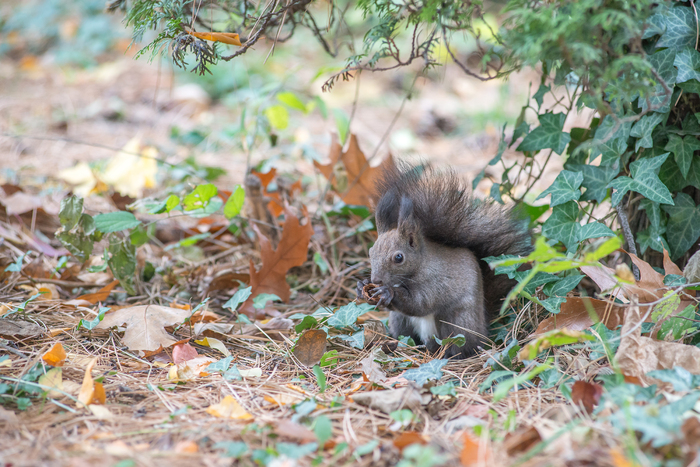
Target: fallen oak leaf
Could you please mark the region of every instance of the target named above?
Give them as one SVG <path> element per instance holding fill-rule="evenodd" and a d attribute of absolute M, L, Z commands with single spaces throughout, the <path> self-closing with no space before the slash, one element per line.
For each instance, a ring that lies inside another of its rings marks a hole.
<path fill-rule="evenodd" d="M 597 405 L 603 393 L 603 386 L 599 384 L 586 382 L 581 380 L 574 382 L 571 392 L 571 398 L 573 403 L 578 406 L 582 406 L 588 414 L 591 414 Z"/>
<path fill-rule="evenodd" d="M 251 414 L 246 411 L 233 396 L 227 394 L 219 403 L 209 406 L 206 410 L 207 413 L 216 417 L 229 419 L 242 420 L 249 420 L 254 418 Z"/>
<path fill-rule="evenodd" d="M 161 347 L 166 348 L 178 342 L 165 331 L 164 327 L 179 324 L 190 316 L 191 311 L 156 305 L 141 305 L 121 309 L 106 314 L 103 319 L 95 328 L 100 329 L 105 329 L 126 324 L 126 330 L 121 342 L 131 350 L 156 351 Z"/>
<path fill-rule="evenodd" d="M 67 357 L 66 353 L 61 343 L 58 342 L 47 352 L 42 356 L 42 360 L 49 365 L 56 367 L 62 367 Z"/>
<path fill-rule="evenodd" d="M 551 315 L 539 324 L 534 334 L 540 335 L 558 328 L 564 328 L 574 331 L 580 331 L 588 328 L 597 322 L 603 322 L 609 329 L 613 330 L 623 322 L 625 308 L 606 300 L 602 300 L 585 297 L 568 297 L 566 302 L 562 303 L 560 313 Z M 652 320 L 649 315 L 648 320 Z"/>
<path fill-rule="evenodd" d="M 276 249 L 273 249 L 269 239 L 260 233 L 256 225 L 252 226 L 258 236 L 261 248 L 262 267 L 257 271 L 252 260 L 250 262 L 251 295 L 241 307 L 240 311 L 251 317 L 255 317 L 257 313 L 253 306 L 253 299 L 257 296 L 264 293 L 277 295 L 284 303 L 289 301 L 291 290 L 286 280 L 287 271 L 292 267 L 300 266 L 306 261 L 310 239 L 314 232 L 308 215 L 304 209 L 305 224 L 302 226 L 299 219 L 290 208 L 285 208 L 285 219 L 281 237 Z"/>
<path fill-rule="evenodd" d="M 350 135 L 347 152 L 343 150 L 335 133 L 331 145 L 330 164 L 321 164 L 314 160 L 315 167 L 332 183 L 335 190 L 346 204 L 369 206 L 371 200 L 375 193 L 375 186 L 383 171 L 394 167 L 393 157 L 389 155 L 378 167 L 372 167 L 359 146 L 356 135 Z M 333 168 L 341 160 L 346 172 L 347 180 L 342 182 L 336 179 Z"/>
<path fill-rule="evenodd" d="M 510 433 L 506 434 L 503 445 L 508 455 L 512 457 L 527 452 L 538 443 L 542 441 L 542 437 L 534 427 L 531 426 L 524 429 L 520 429 L 514 433 Z"/>
<path fill-rule="evenodd" d="M 104 302 L 108 297 L 112 290 L 119 284 L 119 280 L 115 280 L 103 287 L 98 291 L 94 293 L 86 294 L 80 296 L 75 300 L 82 300 L 87 301 L 91 306 L 99 302 Z"/>
<path fill-rule="evenodd" d="M 296 358 L 304 365 L 310 367 L 320 362 L 321 358 L 325 354 L 327 346 L 327 335 L 325 331 L 321 330 L 306 329 L 298 339 L 293 352 Z"/>

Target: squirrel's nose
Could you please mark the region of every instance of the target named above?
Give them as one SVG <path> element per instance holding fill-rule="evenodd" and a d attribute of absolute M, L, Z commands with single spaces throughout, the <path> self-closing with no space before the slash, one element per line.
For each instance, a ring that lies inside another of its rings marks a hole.
<path fill-rule="evenodd" d="M 376 276 L 373 273 L 371 276 L 371 283 L 380 286 L 378 285 L 382 285 L 382 281 Z"/>

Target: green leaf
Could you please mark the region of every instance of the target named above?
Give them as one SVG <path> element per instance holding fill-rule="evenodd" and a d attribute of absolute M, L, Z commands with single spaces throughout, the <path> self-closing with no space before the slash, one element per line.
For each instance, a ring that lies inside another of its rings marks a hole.
<path fill-rule="evenodd" d="M 666 231 L 666 235 L 670 248 L 671 259 L 675 260 L 687 252 L 695 243 L 700 236 L 700 207 L 696 205 L 692 198 L 687 193 L 677 193 L 674 206 L 663 206 L 663 208 L 669 215 Z"/>
<path fill-rule="evenodd" d="M 553 314 L 558 314 L 560 311 L 561 304 L 565 303 L 567 299 L 566 297 L 551 297 L 543 300 L 539 300 L 540 304 L 548 311 Z"/>
<path fill-rule="evenodd" d="M 582 201 L 587 201 L 596 200 L 599 204 L 604 200 L 608 192 L 608 185 L 619 172 L 617 164 L 610 166 L 597 166 L 582 164 L 566 164 L 566 168 L 573 171 L 577 171 L 583 173 L 583 181 L 581 186 L 586 189 L 579 199 Z"/>
<path fill-rule="evenodd" d="M 581 241 L 592 238 L 609 237 L 615 236 L 614 232 L 608 227 L 598 222 L 594 222 L 583 225 L 579 231 L 578 241 Z"/>
<path fill-rule="evenodd" d="M 169 212 L 176 208 L 176 207 L 180 205 L 180 200 L 179 196 L 173 194 L 169 196 L 166 200 L 166 207 L 165 205 L 166 212 Z"/>
<path fill-rule="evenodd" d="M 566 118 L 566 114 L 562 113 L 557 114 L 547 113 L 539 116 L 540 125 L 529 133 L 518 146 L 517 151 L 538 151 L 544 149 L 553 149 L 554 152 L 561 155 L 571 139 L 569 133 L 563 132 L 563 128 Z"/>
<path fill-rule="evenodd" d="M 353 456 L 360 457 L 373 452 L 379 445 L 379 440 L 375 439 L 359 446 L 353 451 Z"/>
<path fill-rule="evenodd" d="M 630 164 L 632 178 L 624 176 L 619 177 L 611 182 L 610 186 L 615 189 L 612 198 L 612 202 L 613 206 L 618 205 L 625 193 L 630 190 L 638 192 L 648 199 L 664 204 L 673 204 L 673 200 L 670 192 L 666 186 L 662 183 L 658 176 L 659 170 L 661 166 L 667 158 L 670 153 L 666 153 L 658 156 L 640 159 Z"/>
<path fill-rule="evenodd" d="M 433 379 L 438 381 L 442 376 L 442 372 L 441 370 L 444 365 L 448 363 L 448 359 L 435 359 L 421 365 L 415 369 L 410 369 L 404 372 L 402 376 L 406 379 L 411 381 L 415 381 L 419 386 L 423 386 L 428 381 Z"/>
<path fill-rule="evenodd" d="M 133 284 L 135 275 L 136 267 L 135 248 L 127 239 L 124 241 L 115 241 L 109 244 L 108 250 L 111 255 L 108 264 L 113 275 L 120 283 L 123 288 L 131 295 L 135 295 L 136 291 Z"/>
<path fill-rule="evenodd" d="M 550 86 L 542 84 L 541 84 L 538 89 L 536 93 L 533 96 L 533 98 L 538 105 L 538 110 L 541 108 L 543 101 L 544 96 L 550 91 Z"/>
<path fill-rule="evenodd" d="M 83 199 L 74 195 L 63 199 L 61 202 L 59 214 L 59 221 L 66 231 L 71 230 L 78 222 L 82 213 L 83 207 Z"/>
<path fill-rule="evenodd" d="M 572 274 L 561 279 L 556 282 L 548 283 L 543 289 L 544 293 L 549 296 L 565 296 L 569 292 L 575 288 L 585 276 L 580 274 Z"/>
<path fill-rule="evenodd" d="M 678 71 L 676 82 L 680 83 L 692 80 L 700 80 L 700 53 L 690 46 L 678 52 L 675 57 L 674 64 L 677 67 Z"/>
<path fill-rule="evenodd" d="M 569 201 L 577 201 L 581 195 L 579 188 L 583 181 L 583 174 L 580 172 L 574 172 L 567 170 L 562 170 L 557 176 L 552 185 L 539 195 L 536 200 L 543 198 L 551 193 L 551 207 L 563 204 Z"/>
<path fill-rule="evenodd" d="M 693 390 L 700 386 L 700 375 L 694 375 L 684 368 L 679 366 L 677 366 L 672 369 L 654 370 L 647 373 L 647 375 L 658 380 L 672 384 L 675 391 L 680 392 L 688 392 Z"/>
<path fill-rule="evenodd" d="M 607 240 L 598 246 L 594 251 L 586 253 L 584 257 L 584 262 L 595 262 L 617 250 L 622 247 L 620 238 L 615 236 Z"/>
<path fill-rule="evenodd" d="M 674 158 L 684 178 L 687 178 L 688 173 L 694 154 L 694 152 L 700 149 L 700 141 L 694 136 L 687 136 L 683 138 L 677 135 L 670 134 L 668 143 L 664 149 L 673 153 L 674 154 Z"/>
<path fill-rule="evenodd" d="M 683 275 L 669 274 L 664 277 L 663 284 L 672 287 L 676 287 L 684 285 L 688 282 L 686 278 Z"/>
<path fill-rule="evenodd" d="M 238 459 L 248 452 L 248 447 L 244 442 L 240 441 L 221 441 L 214 444 L 213 449 L 222 449 L 226 452 L 219 454 L 223 457 Z"/>
<path fill-rule="evenodd" d="M 663 21 L 662 25 L 665 26 L 664 32 L 656 45 L 657 48 L 673 48 L 678 49 L 695 45 L 697 31 L 695 21 L 695 15 L 692 8 L 683 6 L 675 6 L 668 10 L 663 16 Z"/>
<path fill-rule="evenodd" d="M 539 335 L 534 340 L 529 343 L 521 350 L 520 355 L 521 360 L 534 360 L 540 352 L 554 346 L 561 346 L 576 343 L 596 340 L 593 336 L 580 331 L 576 331 L 565 329 L 555 329 Z"/>
<path fill-rule="evenodd" d="M 142 224 L 132 213 L 124 211 L 117 211 L 108 213 L 95 215 L 94 219 L 95 225 L 98 230 L 104 233 L 108 233 L 120 231 L 133 228 Z"/>
<path fill-rule="evenodd" d="M 252 292 L 252 286 L 243 288 L 239 288 L 234 294 L 234 295 L 222 306 L 231 310 L 232 312 L 236 310 L 240 304 L 246 301 L 250 296 Z"/>
<path fill-rule="evenodd" d="M 680 340 L 687 335 L 696 331 L 698 327 L 694 320 L 695 320 L 695 305 L 689 305 L 676 316 L 672 316 L 662 323 L 657 336 L 658 340 L 663 340 L 670 331 L 674 340 Z"/>
<path fill-rule="evenodd" d="M 653 321 L 657 323 L 671 315 L 676 310 L 680 304 L 680 296 L 670 289 L 664 294 L 663 299 L 658 304 L 654 306 L 651 316 Z"/>
<path fill-rule="evenodd" d="M 579 237 L 579 233 L 581 226 L 577 221 L 579 210 L 577 203 L 574 201 L 570 201 L 561 205 L 554 207 L 551 215 L 543 225 L 542 230 L 543 235 L 548 238 L 560 241 L 566 246 L 567 250 L 574 251 L 578 245 Z"/>
<path fill-rule="evenodd" d="M 6 267 L 5 272 L 21 272 L 23 261 L 26 255 L 30 253 L 30 251 L 27 252 L 19 256 L 14 263 L 12 263 Z"/>
<path fill-rule="evenodd" d="M 531 205 L 524 202 L 523 201 L 522 206 L 524 210 L 527 214 L 531 222 L 536 222 L 543 214 L 549 210 L 550 205 L 546 204 L 538 206 Z"/>
<path fill-rule="evenodd" d="M 281 455 L 293 460 L 296 460 L 313 453 L 318 449 L 318 444 L 313 442 L 300 445 L 294 443 L 280 442 L 276 444 L 276 451 Z"/>
<path fill-rule="evenodd" d="M 654 112 L 650 114 L 645 115 L 633 125 L 630 132 L 630 136 L 637 138 L 639 138 L 635 144 L 635 152 L 638 152 L 640 147 L 643 148 L 652 148 L 653 146 L 652 133 L 655 127 L 665 119 L 665 115 L 663 114 Z"/>
<path fill-rule="evenodd" d="M 253 307 L 256 309 L 264 309 L 268 301 L 281 301 L 281 298 L 274 294 L 263 293 L 256 296 L 253 300 Z"/>
<path fill-rule="evenodd" d="M 359 349 L 364 349 L 364 329 L 363 329 L 351 335 L 345 335 L 341 334 L 332 336 L 332 338 L 342 340 L 352 347 Z"/>
<path fill-rule="evenodd" d="M 325 393 L 326 385 L 326 377 L 321 367 L 318 364 L 313 366 L 313 372 L 316 377 L 317 383 L 319 387 L 319 392 L 323 393 L 324 391 Z"/>
<path fill-rule="evenodd" d="M 295 332 L 300 333 L 303 331 L 314 327 L 318 325 L 318 320 L 314 317 L 310 315 L 306 315 L 299 324 L 295 326 Z"/>
<path fill-rule="evenodd" d="M 294 93 L 290 92 L 284 92 L 277 94 L 277 100 L 295 109 L 302 111 L 303 113 L 307 113 L 307 107 Z"/>
<path fill-rule="evenodd" d="M 647 57 L 650 63 L 667 85 L 672 90 L 676 82 L 677 74 L 677 70 L 674 66 L 674 63 L 676 54 L 674 49 L 669 48 L 664 50 L 659 51 Z M 672 96 L 668 96 L 666 90 L 661 83 L 657 83 L 654 87 L 650 95 L 646 97 L 640 97 L 640 106 L 644 112 L 650 109 L 663 113 L 668 112 L 670 109 Z M 660 106 L 665 103 L 663 107 Z"/>
<path fill-rule="evenodd" d="M 222 373 L 227 371 L 234 357 L 231 355 L 228 356 L 210 364 L 204 371 L 213 373 L 216 372 L 222 372 Z"/>
<path fill-rule="evenodd" d="M 95 328 L 103 319 L 105 314 L 111 307 L 100 307 L 97 316 L 92 320 L 88 321 L 84 319 L 80 320 L 76 329 L 80 329 L 83 328 L 89 331 Z"/>
<path fill-rule="evenodd" d="M 439 395 L 456 397 L 456 393 L 454 383 L 450 381 L 445 384 L 437 386 L 430 387 L 430 392 L 434 395 L 439 396 Z"/>
<path fill-rule="evenodd" d="M 212 198 L 213 198 L 217 195 L 218 191 L 215 185 L 211 184 L 202 184 L 196 186 L 192 193 L 186 195 L 182 202 L 185 211 L 191 211 L 199 208 L 203 208 L 207 206 Z"/>
<path fill-rule="evenodd" d="M 601 122 L 596 131 L 592 143 L 593 146 L 590 158 L 592 162 L 598 155 L 602 155 L 601 165 L 610 165 L 616 162 L 621 154 L 623 154 L 627 147 L 627 142 L 631 129 L 631 122 L 616 122 L 612 115 L 607 115 Z"/>
<path fill-rule="evenodd" d="M 80 233 L 72 233 L 67 231 L 58 233 L 56 237 L 67 250 L 76 257 L 79 261 L 84 262 L 89 258 L 92 252 L 94 244 L 93 240 Z"/>
<path fill-rule="evenodd" d="M 319 446 L 324 446 L 326 442 L 332 437 L 332 425 L 331 421 L 328 416 L 322 415 L 318 415 L 314 421 L 314 425 L 313 430 L 317 438 Z"/>
<path fill-rule="evenodd" d="M 458 335 L 451 337 L 446 338 L 441 340 L 434 336 L 435 341 L 440 345 L 446 347 L 450 345 L 455 345 L 456 347 L 460 347 L 465 346 L 466 340 L 463 334 L 458 334 Z"/>
<path fill-rule="evenodd" d="M 340 308 L 331 316 L 330 316 L 327 322 L 328 325 L 338 329 L 341 329 L 354 326 L 358 318 L 362 315 L 370 311 L 374 310 L 375 306 L 366 303 L 358 304 L 352 302 Z"/>
<path fill-rule="evenodd" d="M 230 381 L 241 381 L 242 377 L 236 365 L 233 365 L 233 366 L 224 372 L 223 377 L 225 380 Z"/>
<path fill-rule="evenodd" d="M 315 252 L 313 258 L 315 264 L 319 267 L 321 274 L 325 275 L 329 269 L 329 265 L 319 252 Z"/>
<path fill-rule="evenodd" d="M 245 191 L 241 185 L 237 185 L 225 204 L 223 210 L 224 215 L 227 219 L 231 219 L 240 213 L 244 204 L 245 196 Z"/>
<path fill-rule="evenodd" d="M 289 114 L 286 108 L 282 105 L 274 105 L 265 109 L 264 114 L 273 129 L 279 130 L 283 130 L 287 128 L 289 123 Z"/>

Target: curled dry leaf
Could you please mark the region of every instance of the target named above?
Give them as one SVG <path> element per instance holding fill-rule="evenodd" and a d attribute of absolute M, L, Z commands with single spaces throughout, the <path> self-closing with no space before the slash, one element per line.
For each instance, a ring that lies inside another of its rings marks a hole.
<path fill-rule="evenodd" d="M 231 45 L 241 46 L 243 45 L 240 41 L 239 34 L 235 33 L 204 32 L 188 31 L 188 35 L 189 34 L 200 39 L 216 42 L 220 42 Z"/>
<path fill-rule="evenodd" d="M 255 418 L 243 408 L 233 396 L 227 394 L 221 402 L 212 405 L 207 408 L 206 412 L 216 417 L 228 419 L 241 420 L 249 420 Z"/>
<path fill-rule="evenodd" d="M 531 426 L 512 433 L 507 433 L 503 445 L 508 455 L 512 457 L 525 453 L 542 440 L 542 438 L 538 431 L 533 427 Z"/>
<path fill-rule="evenodd" d="M 111 292 L 119 282 L 118 280 L 113 280 L 112 282 L 105 286 L 101 288 L 98 292 L 87 294 L 81 295 L 76 299 L 86 301 L 90 304 L 93 305 L 99 302 L 102 302 L 106 300 Z"/>
<path fill-rule="evenodd" d="M 615 357 L 618 365 L 623 374 L 637 378 L 647 385 L 654 381 L 646 375 L 650 371 L 662 369 L 670 369 L 679 366 L 694 374 L 700 374 L 700 349 L 694 346 L 672 342 L 659 341 L 641 335 L 641 322 L 642 317 L 639 306 L 635 305 L 628 308 L 625 317 L 625 321 L 622 328 L 620 345 Z"/>
<path fill-rule="evenodd" d="M 309 429 L 289 419 L 284 420 L 278 421 L 273 425 L 274 431 L 279 437 L 291 440 L 301 444 L 304 444 L 317 441 L 316 435 Z"/>
<path fill-rule="evenodd" d="M 267 189 L 270 183 L 275 177 L 277 172 L 275 168 L 271 168 L 269 172 L 265 173 L 261 173 L 254 170 L 250 172 L 260 179 L 264 192 L 263 194 L 265 198 L 270 200 L 267 205 L 267 209 L 275 218 L 281 215 L 284 211 L 284 203 L 283 198 L 288 199 L 295 195 L 294 194 L 302 191 L 301 179 L 290 185 L 281 183 L 283 179 L 278 179 L 278 192 L 269 192 Z"/>
<path fill-rule="evenodd" d="M 306 329 L 299 338 L 293 352 L 295 356 L 303 365 L 312 366 L 320 362 L 320 360 L 326 351 L 327 345 L 327 335 L 325 331 L 320 330 Z"/>
<path fill-rule="evenodd" d="M 199 356 L 179 363 L 171 367 L 168 373 L 168 379 L 172 381 L 189 381 L 194 380 L 200 377 L 208 375 L 209 374 L 205 371 L 210 364 L 215 362 L 216 360 L 210 357 L 203 356 Z"/>
<path fill-rule="evenodd" d="M 61 343 L 59 342 L 54 344 L 52 348 L 42 356 L 42 360 L 49 365 L 56 367 L 62 367 L 67 357 L 66 353 Z"/>
<path fill-rule="evenodd" d="M 614 304 L 606 300 L 601 300 L 585 297 L 568 297 L 566 302 L 562 303 L 560 313 L 552 315 L 540 322 L 535 332 L 536 336 L 558 328 L 566 328 L 573 331 L 580 331 L 589 327 L 598 321 L 602 322 L 610 329 L 614 329 L 623 322 L 625 308 Z"/>
<path fill-rule="evenodd" d="M 462 438 L 463 446 L 460 456 L 461 464 L 465 467 L 488 465 L 493 465 L 493 455 L 485 439 L 483 438 L 476 438 L 465 432 Z"/>
<path fill-rule="evenodd" d="M 141 305 L 121 309 L 105 315 L 103 321 L 98 324 L 97 329 L 106 329 L 116 326 L 126 325 L 126 330 L 121 342 L 131 350 L 156 351 L 161 347 L 166 348 L 178 342 L 165 331 L 164 327 L 180 324 L 191 315 L 191 311 L 156 305 Z"/>
<path fill-rule="evenodd" d="M 344 152 L 336 134 L 333 138 L 330 154 L 330 163 L 325 165 L 314 161 L 315 166 L 331 183 L 335 190 L 346 204 L 370 206 L 370 201 L 374 195 L 376 183 L 384 169 L 389 169 L 395 165 L 391 155 L 384 159 L 379 167 L 371 167 L 359 146 L 356 135 L 352 134 L 349 139 L 348 149 Z M 347 180 L 339 181 L 334 172 L 334 167 L 341 160 L 346 172 Z"/>
<path fill-rule="evenodd" d="M 296 266 L 301 266 L 307 259 L 309 241 L 314 232 L 308 214 L 304 211 L 305 224 L 301 225 L 300 220 L 291 209 L 287 208 L 285 212 L 285 220 L 280 241 L 276 249 L 272 248 L 270 241 L 254 226 L 260 240 L 262 264 L 260 269 L 256 270 L 251 259 L 250 263 L 251 295 L 241 308 L 242 312 L 249 316 L 254 317 L 257 311 L 253 307 L 253 299 L 257 296 L 264 293 L 277 295 L 285 303 L 289 301 L 291 291 L 286 279 L 286 275 L 289 269 Z"/>
<path fill-rule="evenodd" d="M 369 356 L 361 360 L 359 364 L 363 374 L 368 381 L 373 383 L 380 384 L 384 383 L 387 379 L 387 375 L 382 369 L 380 365 L 374 359 L 374 354 L 370 354 Z"/>
<path fill-rule="evenodd" d="M 571 398 L 573 403 L 578 406 L 582 406 L 588 414 L 592 413 L 594 409 L 597 405 L 603 393 L 603 386 L 599 384 L 582 381 L 576 381 L 573 385 L 571 392 Z"/>
<path fill-rule="evenodd" d="M 91 359 L 89 363 L 86 368 L 82 385 L 80 391 L 78 395 L 78 407 L 86 407 L 90 405 L 93 401 L 95 393 L 95 384 L 91 374 L 92 370 L 96 363 L 98 359 L 96 356 L 95 358 Z"/>
<path fill-rule="evenodd" d="M 700 251 L 698 251 L 689 259 L 683 272 L 684 277 L 687 279 L 688 283 L 696 283 L 700 282 Z"/>

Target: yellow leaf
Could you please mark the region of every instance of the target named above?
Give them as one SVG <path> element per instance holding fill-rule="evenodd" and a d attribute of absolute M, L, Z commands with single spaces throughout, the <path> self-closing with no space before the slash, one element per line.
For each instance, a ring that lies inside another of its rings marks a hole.
<path fill-rule="evenodd" d="M 200 39 L 207 40 L 216 42 L 220 42 L 232 45 L 242 46 L 243 45 L 240 41 L 239 34 L 235 33 L 215 33 L 217 32 L 208 33 L 196 32 L 192 31 L 187 33 Z"/>
<path fill-rule="evenodd" d="M 94 416 L 95 415 L 98 419 L 108 419 L 113 418 L 114 415 L 112 413 L 106 406 L 101 405 L 89 404 L 88 408 Z"/>
<path fill-rule="evenodd" d="M 92 170 L 86 162 L 81 162 L 70 168 L 62 170 L 58 172 L 58 178 L 63 180 L 72 186 L 72 190 L 74 194 L 81 197 L 85 197 L 89 195 L 97 185 L 98 181 L 94 175 Z"/>
<path fill-rule="evenodd" d="M 60 368 L 53 368 L 43 375 L 38 379 L 38 383 L 42 385 L 53 389 L 57 389 L 63 392 L 62 369 Z M 61 392 L 53 390 L 49 390 L 47 394 L 51 397 L 61 397 Z"/>
<path fill-rule="evenodd" d="M 222 341 L 215 338 L 210 337 L 206 337 L 201 340 L 195 340 L 195 343 L 215 349 L 219 351 L 226 357 L 230 356 L 231 352 L 226 348 Z"/>
<path fill-rule="evenodd" d="M 90 405 L 93 399 L 95 392 L 94 381 L 91 372 L 93 368 L 97 361 L 97 356 L 91 360 L 86 369 L 83 381 L 78 397 L 79 402 L 78 407 L 81 407 Z"/>
<path fill-rule="evenodd" d="M 138 135 L 128 142 L 109 162 L 101 177 L 104 182 L 114 187 L 120 194 L 136 198 L 141 197 L 144 189 L 155 186 L 155 178 L 157 174 L 157 151 L 151 147 L 141 148 L 140 139 Z"/>
<path fill-rule="evenodd" d="M 42 356 L 42 359 L 49 365 L 56 367 L 62 366 L 66 359 L 66 354 L 61 343 L 60 342 L 55 344 L 49 351 Z"/>
<path fill-rule="evenodd" d="M 212 405 L 206 409 L 206 412 L 216 417 L 240 420 L 249 420 L 255 418 L 243 408 L 233 396 L 227 395 L 220 403 Z"/>
<path fill-rule="evenodd" d="M 205 371 L 208 366 L 217 360 L 210 357 L 200 356 L 180 363 L 172 367 L 169 371 L 168 378 L 172 380 L 186 381 L 193 380 L 199 377 L 209 375 Z"/>

